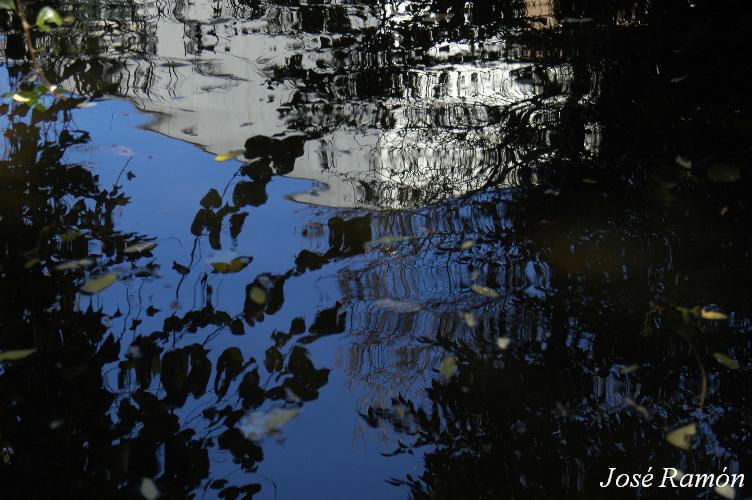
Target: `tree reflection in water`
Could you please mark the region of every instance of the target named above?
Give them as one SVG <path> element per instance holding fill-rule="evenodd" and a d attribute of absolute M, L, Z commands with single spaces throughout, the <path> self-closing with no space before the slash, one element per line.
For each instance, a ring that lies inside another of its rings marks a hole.
<path fill-rule="evenodd" d="M 748 55 L 740 53 L 743 17 L 704 2 L 460 2 L 358 4 L 216 4 L 221 13 L 179 3 L 170 16 L 150 15 L 152 4 L 113 14 L 134 26 L 84 21 L 93 45 L 50 39 L 50 72 L 81 95 L 114 93 L 132 98 L 141 108 L 164 113 L 151 127 L 217 153 L 242 147 L 244 160 L 228 190 L 208 185 L 189 229 L 198 245 L 205 239 L 214 251 L 239 238 L 252 211 L 268 203 L 267 185 L 278 175 L 305 177 L 330 184 L 292 199 L 344 208 L 311 216 L 301 250 L 284 271 L 257 273 L 241 286 L 242 310 L 224 309 L 215 292 L 216 277 L 188 263 L 159 262 L 150 252 L 124 253 L 127 246 L 159 236 L 119 232 L 115 212 L 128 209 L 127 179 L 107 190 L 89 169 L 66 161 L 66 151 L 89 140 L 69 119 L 73 101 L 56 103 L 45 113 L 5 104 L 6 142 L 2 170 L 2 350 L 37 347 L 32 358 L 4 364 L 0 375 L 3 469 L 10 497 L 134 496 L 143 477 L 154 478 L 163 496 L 180 498 L 205 492 L 229 498 L 251 496 L 262 488 L 254 474 L 226 478 L 213 453 L 228 453 L 247 474 L 257 471 L 264 449 L 241 434 L 247 411 L 298 408 L 316 400 L 328 382 L 330 369 L 314 365 L 307 348 L 325 335 L 348 335 L 341 363 L 350 383 L 369 392 L 359 411 L 375 437 L 389 437 L 388 453 L 424 453 L 424 470 L 389 479 L 413 498 L 606 497 L 598 485 L 610 466 L 631 473 L 673 467 L 696 473 L 743 472 L 749 469 L 748 369 L 749 291 L 747 203 L 749 151 Z M 175 276 L 198 274 L 200 303 L 187 311 L 113 311 L 77 292 L 87 278 L 115 269 L 128 287 L 137 287 L 172 267 Z M 249 333 L 284 307 L 286 283 L 320 269 L 335 276 L 339 292 L 307 321 L 301 314 L 251 355 L 234 342 L 212 349 L 218 338 Z M 666 430 L 697 421 L 700 436 L 689 453 L 666 443 Z M 608 491 L 608 496 L 680 496 L 687 491 Z M 59 271 L 56 264 L 93 257 L 92 267 Z M 264 43 L 238 58 L 222 57 L 250 40 Z M 729 313 L 729 321 L 702 318 L 702 307 Z M 138 327 L 143 316 L 159 319 L 161 327 L 148 333 Z M 716 362 L 718 352 L 741 362 L 741 370 Z M 251 60 L 256 73 L 244 74 L 235 65 Z M 181 60 L 172 51 L 175 40 L 186 41 Z M 18 50 L 18 39 L 9 34 L 6 55 Z M 457 373 L 441 373 L 448 358 L 456 362 Z M 17 83 L 21 69 L 13 67 L 9 79 Z M 114 38 L 123 51 L 108 51 Z M 86 60 L 92 76 L 79 72 Z"/>

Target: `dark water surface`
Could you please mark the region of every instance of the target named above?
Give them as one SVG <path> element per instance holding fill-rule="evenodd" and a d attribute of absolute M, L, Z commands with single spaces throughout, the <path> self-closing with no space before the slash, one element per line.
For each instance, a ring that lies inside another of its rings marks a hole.
<path fill-rule="evenodd" d="M 163 498 L 358 499 L 638 498 L 746 498 L 751 488 L 598 488 L 611 467 L 632 474 L 673 467 L 690 474 L 752 473 L 750 367 L 752 298 L 750 257 L 752 166 L 752 65 L 743 3 L 588 0 L 340 2 L 202 0 L 57 4 L 76 24 L 34 35 L 44 73 L 67 93 L 64 101 L 47 96 L 34 108 L 11 97 L 34 87 L 17 18 L 0 10 L 0 131 L 0 498 L 150 498 L 157 489 Z M 693 424 L 697 432 L 682 446 L 671 432 Z"/>

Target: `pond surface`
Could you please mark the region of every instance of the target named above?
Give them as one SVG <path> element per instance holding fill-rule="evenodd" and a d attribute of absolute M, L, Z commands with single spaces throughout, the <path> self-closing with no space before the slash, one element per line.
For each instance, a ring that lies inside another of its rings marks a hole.
<path fill-rule="evenodd" d="M 76 23 L 33 36 L 46 77 L 64 90 L 66 98 L 21 103 L 36 83 L 17 18 L 0 10 L 0 131 L 0 471 L 3 498 L 198 498 L 318 499 L 463 498 L 744 498 L 752 494 L 747 484 L 727 488 L 599 488 L 613 466 L 619 472 L 661 474 L 669 466 L 689 474 L 752 473 L 751 278 L 752 104 L 748 96 L 752 72 L 742 3 L 555 0 L 354 2 L 118 0 L 55 5 Z"/>

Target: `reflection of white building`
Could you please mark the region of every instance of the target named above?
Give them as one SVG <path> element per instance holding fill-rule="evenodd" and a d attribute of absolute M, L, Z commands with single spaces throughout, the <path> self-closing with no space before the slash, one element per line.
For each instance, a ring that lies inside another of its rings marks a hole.
<path fill-rule="evenodd" d="M 527 120 L 531 128 L 541 127 L 539 108 L 557 104 L 556 99 L 529 104 L 546 89 L 558 96 L 566 96 L 572 71 L 565 65 L 536 71 L 530 64 L 505 62 L 497 56 L 505 49 L 504 39 L 476 43 L 440 43 L 409 61 L 395 61 L 392 54 L 356 51 L 362 30 L 383 25 L 381 7 L 342 3 L 287 6 L 264 4 L 257 13 L 226 1 L 185 4 L 171 0 L 167 5 L 143 4 L 133 15 L 148 27 L 143 50 L 124 59 L 118 83 L 120 93 L 156 116 L 150 128 L 161 133 L 196 144 L 214 154 L 242 149 L 247 138 L 257 135 L 276 136 L 303 131 L 312 136 L 290 175 L 319 181 L 327 187 L 294 196 L 298 201 L 335 206 L 401 207 L 430 202 L 459 195 L 498 181 L 521 160 L 527 145 L 508 135 L 506 128 L 510 115 Z M 381 73 L 391 75 L 391 85 L 383 95 L 372 96 L 362 80 Z M 393 23 L 404 17 L 404 3 L 385 7 L 396 12 Z M 305 88 L 306 75 L 314 74 L 321 87 Z M 535 13 L 545 16 L 540 6 L 548 2 L 530 2 Z"/>

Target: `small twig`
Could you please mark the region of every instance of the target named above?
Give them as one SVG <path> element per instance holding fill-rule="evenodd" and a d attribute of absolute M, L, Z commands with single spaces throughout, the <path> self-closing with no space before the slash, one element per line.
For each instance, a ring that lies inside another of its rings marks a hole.
<path fill-rule="evenodd" d="M 65 100 L 65 96 L 59 91 L 57 85 L 52 84 L 47 78 L 43 70 L 38 62 L 36 49 L 35 49 L 31 35 L 30 28 L 31 27 L 27 20 L 25 13 L 25 6 L 22 0 L 16 0 L 17 13 L 21 21 L 28 53 L 29 54 L 34 71 L 48 90 L 56 99 Z"/>

